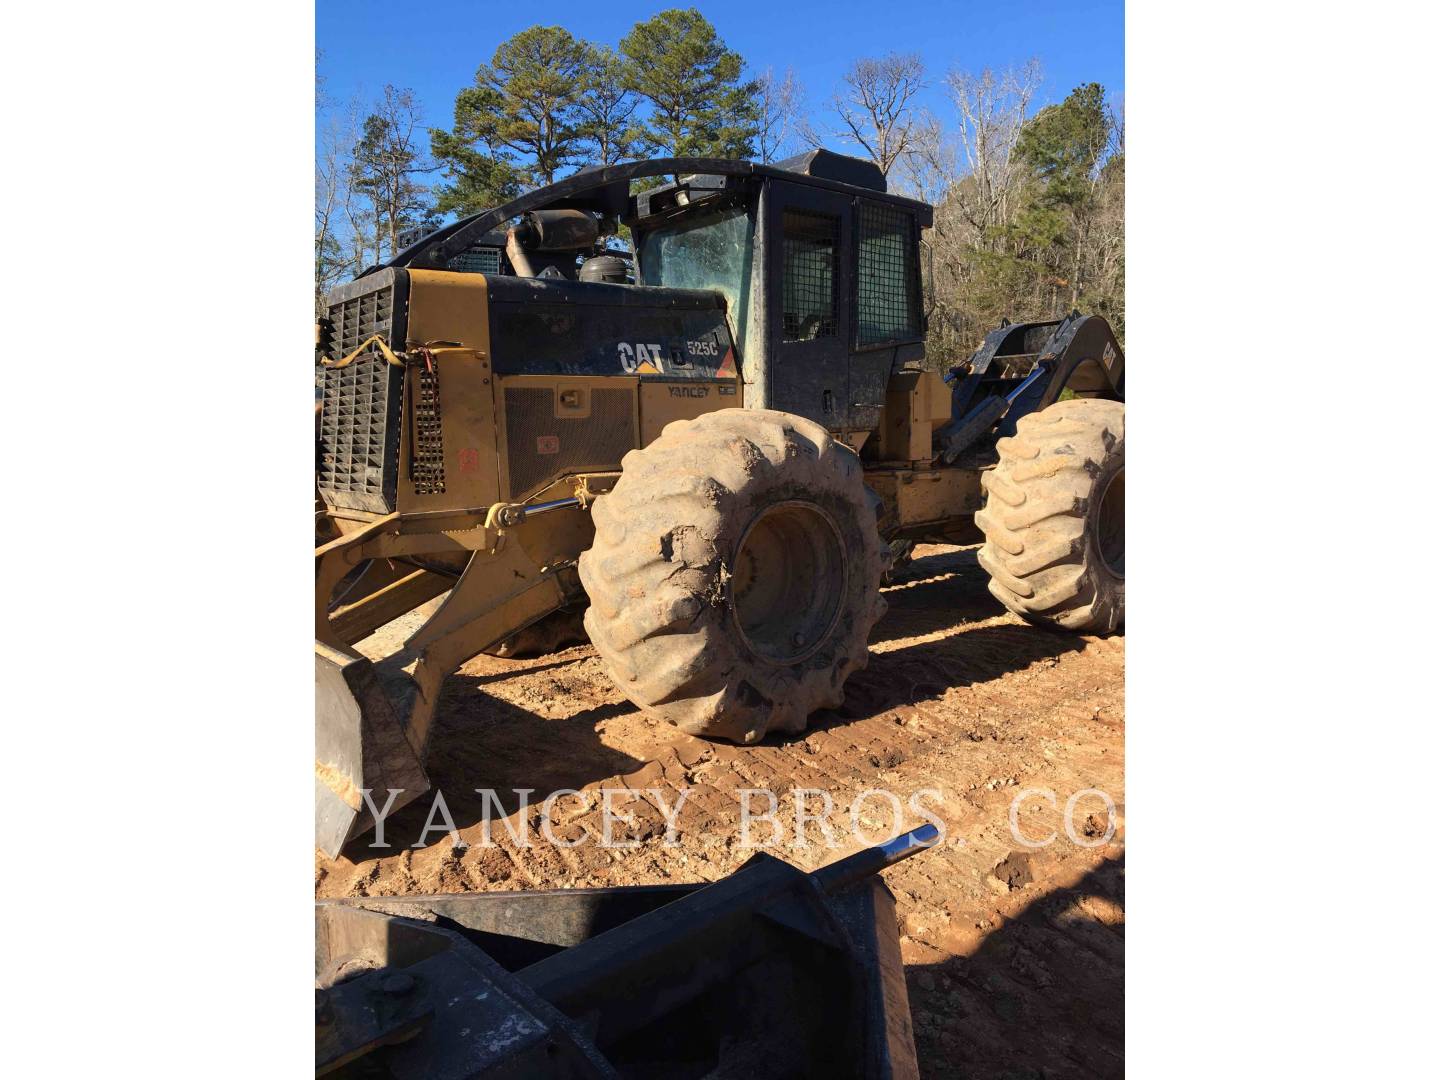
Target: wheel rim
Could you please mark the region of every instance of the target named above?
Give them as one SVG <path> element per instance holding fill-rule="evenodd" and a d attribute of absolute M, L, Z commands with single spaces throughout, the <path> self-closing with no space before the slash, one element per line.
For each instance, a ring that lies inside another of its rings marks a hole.
<path fill-rule="evenodd" d="M 846 563 L 838 529 L 828 513 L 813 503 L 789 500 L 767 508 L 748 527 L 738 546 L 731 582 L 732 607 L 741 637 L 756 654 L 776 664 L 792 664 L 803 660 L 821 647 L 835 626 L 845 591 Z"/>
<path fill-rule="evenodd" d="M 1125 533 L 1124 526 L 1124 470 L 1123 465 L 1110 479 L 1101 498 L 1099 509 L 1095 519 L 1095 541 L 1102 560 L 1108 570 L 1117 577 L 1124 578 Z"/>

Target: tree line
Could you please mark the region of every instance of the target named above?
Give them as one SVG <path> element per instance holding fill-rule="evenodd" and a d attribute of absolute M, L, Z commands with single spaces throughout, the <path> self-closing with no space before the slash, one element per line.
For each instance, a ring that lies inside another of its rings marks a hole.
<path fill-rule="evenodd" d="M 709 156 L 772 161 L 817 145 L 870 159 L 884 172 L 890 189 L 935 204 L 935 227 L 924 236 L 923 271 L 930 328 L 927 352 L 939 365 L 967 357 L 984 333 L 1001 322 L 1053 317 L 1075 308 L 1106 315 L 1124 340 L 1124 117 L 1099 84 L 1082 84 L 1057 104 L 1036 108 L 1043 73 L 1037 61 L 999 71 L 931 73 L 916 54 L 858 58 L 823 102 L 813 107 L 793 71 L 753 73 L 697 9 L 671 9 L 637 24 L 615 45 L 585 41 L 556 26 L 532 26 L 502 43 L 455 99 L 450 127 L 428 127 L 412 90 L 387 85 L 373 104 L 333 102 L 317 76 L 316 300 L 329 288 L 399 250 L 408 237 L 437 226 L 449 216 L 472 214 L 585 167 L 656 156 Z M 919 96 L 939 78 L 952 109 L 943 119 L 922 105 Z"/>

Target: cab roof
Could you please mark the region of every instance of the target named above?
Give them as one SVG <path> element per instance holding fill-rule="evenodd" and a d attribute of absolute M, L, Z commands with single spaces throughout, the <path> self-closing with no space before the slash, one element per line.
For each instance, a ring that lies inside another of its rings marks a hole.
<path fill-rule="evenodd" d="M 556 183 L 535 190 L 505 204 L 445 225 L 392 257 L 383 267 L 445 268 L 453 257 L 465 251 L 481 236 L 527 211 L 545 209 L 581 209 L 619 218 L 631 209 L 630 182 L 653 176 L 767 177 L 803 183 L 886 202 L 915 212 L 922 227 L 930 226 L 934 212 L 929 204 L 888 193 L 885 177 L 874 163 L 820 148 L 768 165 L 743 160 L 693 157 L 665 158 L 583 169 Z M 361 277 L 383 268 L 378 265 L 366 271 Z"/>

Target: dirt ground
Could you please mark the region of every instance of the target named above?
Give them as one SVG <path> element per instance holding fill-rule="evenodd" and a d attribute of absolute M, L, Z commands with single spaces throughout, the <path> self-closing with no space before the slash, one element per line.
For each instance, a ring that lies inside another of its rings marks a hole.
<path fill-rule="evenodd" d="M 973 549 L 922 545 L 885 591 L 890 609 L 872 634 L 870 665 L 850 679 L 843 708 L 816 715 L 804 736 L 772 737 L 753 749 L 706 743 L 644 717 L 615 690 L 588 644 L 527 661 L 479 657 L 446 683 L 429 765 L 465 847 L 438 828 L 417 848 L 431 803 L 425 798 L 386 821 L 388 848 L 373 852 L 358 841 L 337 861 L 317 856 L 315 889 L 319 897 L 711 881 L 732 871 L 754 853 L 740 844 L 741 788 L 768 788 L 780 794 L 781 845 L 771 852 L 810 869 L 860 847 L 856 826 L 874 843 L 894 832 L 893 812 L 883 796 L 855 797 L 870 787 L 892 791 L 902 800 L 904 828 L 924 823 L 911 796 L 945 826 L 946 843 L 884 872 L 895 897 L 919 1060 L 925 1077 L 1061 1078 L 1123 1075 L 1124 638 L 1085 638 L 1025 625 L 990 597 Z M 613 804 L 633 819 L 612 834 L 638 846 L 607 850 L 597 843 L 603 814 L 593 791 L 621 787 L 653 790 Z M 806 824 L 799 847 L 793 817 L 798 788 L 807 810 L 820 816 L 829 792 L 832 848 L 819 821 Z M 550 832 L 578 845 L 564 849 L 541 840 L 542 800 L 559 789 L 582 790 L 554 801 Z M 682 786 L 692 791 L 679 812 L 674 846 L 667 846 L 660 806 L 673 807 Z M 486 808 L 475 788 L 497 790 L 507 821 L 492 809 L 486 844 Z M 1014 816 L 1022 836 L 1044 846 L 1025 847 L 1012 831 L 1012 803 L 1027 792 Z M 751 824 L 756 844 L 772 837 L 772 827 L 759 818 Z M 506 830 L 530 826 L 531 846 L 520 846 Z M 521 816 L 516 788 L 534 789 Z M 1097 789 L 1114 800 L 1112 816 Z"/>

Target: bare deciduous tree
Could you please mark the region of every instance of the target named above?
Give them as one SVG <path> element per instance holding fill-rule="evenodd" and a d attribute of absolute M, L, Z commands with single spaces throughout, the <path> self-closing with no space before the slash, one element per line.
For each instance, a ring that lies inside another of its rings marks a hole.
<path fill-rule="evenodd" d="M 757 81 L 758 87 L 757 103 L 759 112 L 756 144 L 761 163 L 768 163 L 780 157 L 787 145 L 799 132 L 800 117 L 804 106 L 804 91 L 792 69 L 787 68 L 782 78 L 777 79 L 772 68 L 767 68 Z"/>
<path fill-rule="evenodd" d="M 1043 78 L 1039 60 L 1032 60 L 1022 67 L 997 73 L 988 68 L 977 75 L 953 70 L 945 79 L 961 121 L 958 135 L 970 183 L 961 198 L 961 209 L 974 229 L 983 234 L 1008 223 L 1012 198 L 1019 172 L 1014 159 L 1015 148 L 1032 102 Z"/>
<path fill-rule="evenodd" d="M 895 186 L 899 192 L 933 204 L 940 203 L 958 177 L 957 148 L 954 138 L 946 132 L 940 119 L 928 111 L 922 111 L 917 119 L 912 150 L 898 163 L 899 181 Z"/>
<path fill-rule="evenodd" d="M 1107 148 L 1107 157 L 1123 157 L 1125 152 L 1125 109 L 1123 95 L 1111 102 L 1108 110 L 1110 121 L 1110 142 Z"/>
<path fill-rule="evenodd" d="M 944 79 L 960 123 L 948 138 L 937 120 L 922 130 L 916 149 L 907 160 L 906 176 L 912 188 L 935 206 L 934 226 L 927 238 L 927 294 L 934 306 L 930 341 L 937 354 L 957 359 L 974 346 L 976 337 L 1003 317 L 1018 318 L 1023 312 L 1016 286 L 1005 280 L 1007 262 L 1018 253 L 1007 230 L 1026 175 L 1014 151 L 1043 75 L 1037 61 L 1018 68 L 997 73 L 988 69 L 978 74 L 953 71 Z"/>
<path fill-rule="evenodd" d="M 317 99 L 317 108 L 327 115 L 316 118 L 319 131 L 316 150 L 315 199 L 315 283 L 317 304 L 326 291 L 345 277 L 364 268 L 354 257 L 347 229 L 353 226 L 353 210 L 356 204 L 351 184 L 351 151 L 358 137 L 358 107 L 353 103 L 338 112 L 329 112 L 333 102 L 324 97 Z"/>
<path fill-rule="evenodd" d="M 923 61 L 918 54 L 891 54 L 880 58 L 863 58 L 853 63 L 842 78 L 842 87 L 832 103 L 842 126 L 835 136 L 860 145 L 887 177 L 897 161 L 913 152 L 921 132 L 921 118 L 912 104 L 915 95 L 926 86 Z M 818 145 L 816 133 L 811 128 L 805 137 Z"/>
<path fill-rule="evenodd" d="M 386 85 L 382 96 L 362 125 L 360 139 L 355 145 L 351 170 L 351 186 L 369 199 L 374 227 L 374 250 L 377 263 L 386 251 L 397 252 L 399 232 L 427 209 L 426 189 L 415 180 L 416 175 L 428 170 L 423 158 L 423 145 L 418 135 L 424 131 L 421 109 L 411 90 Z"/>

